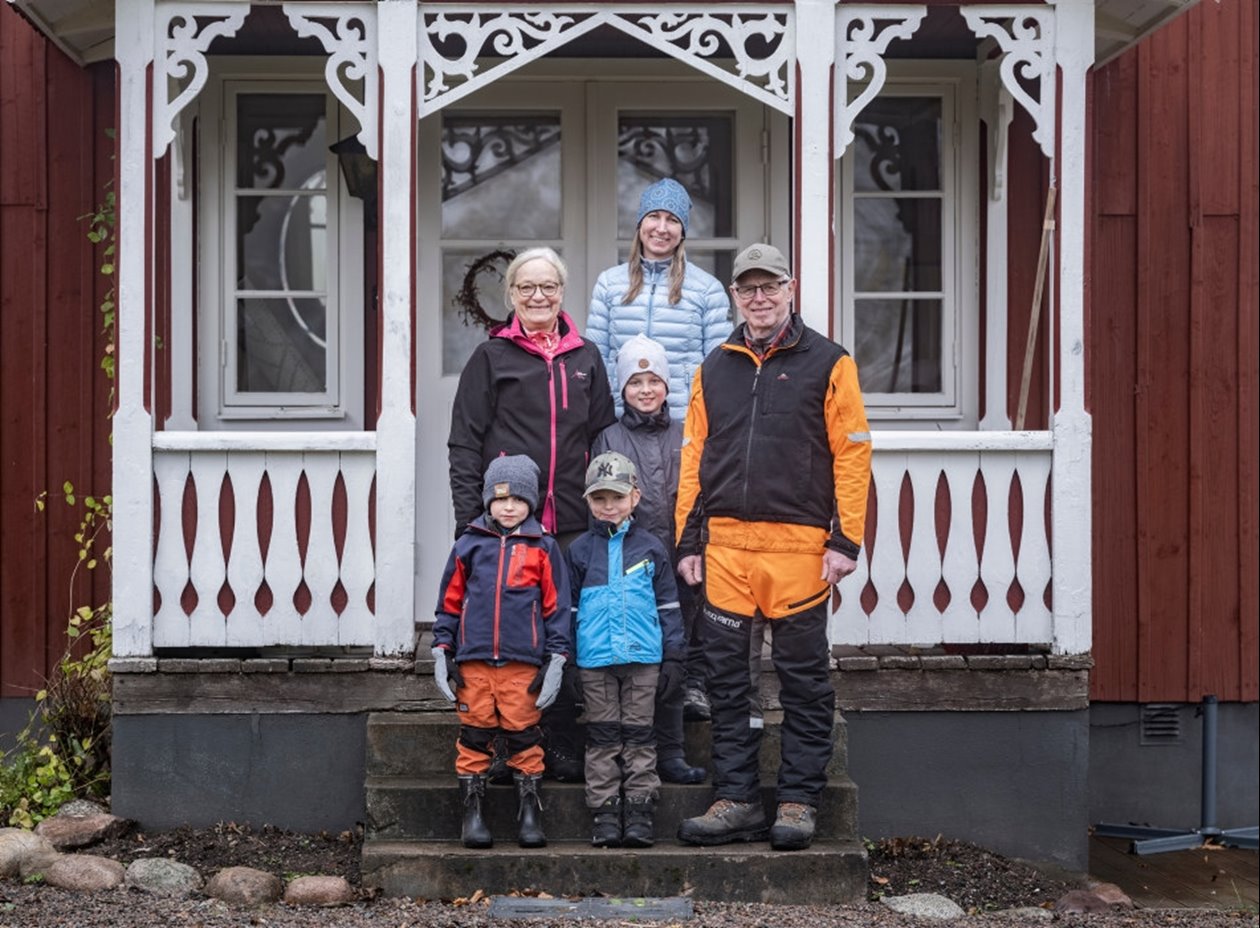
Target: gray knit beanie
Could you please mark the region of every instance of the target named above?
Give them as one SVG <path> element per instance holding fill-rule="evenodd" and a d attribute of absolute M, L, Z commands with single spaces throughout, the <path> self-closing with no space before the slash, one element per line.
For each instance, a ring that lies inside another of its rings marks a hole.
<path fill-rule="evenodd" d="M 617 353 L 616 364 L 618 388 L 623 394 L 629 379 L 636 374 L 646 372 L 654 374 L 666 383 L 667 392 L 670 376 L 668 361 L 665 349 L 661 344 L 639 333 L 624 344 Z"/>
<path fill-rule="evenodd" d="M 483 493 L 483 503 L 488 507 L 492 500 L 512 496 L 525 500 L 532 509 L 536 509 L 538 502 L 538 483 L 539 469 L 532 459 L 524 455 L 500 456 L 492 460 L 486 470 Z"/>
<path fill-rule="evenodd" d="M 636 223 L 636 229 L 647 213 L 659 210 L 665 210 L 678 218 L 682 226 L 683 237 L 686 237 L 689 218 L 692 202 L 685 188 L 678 182 L 670 178 L 663 178 L 646 188 L 642 193 Z"/>

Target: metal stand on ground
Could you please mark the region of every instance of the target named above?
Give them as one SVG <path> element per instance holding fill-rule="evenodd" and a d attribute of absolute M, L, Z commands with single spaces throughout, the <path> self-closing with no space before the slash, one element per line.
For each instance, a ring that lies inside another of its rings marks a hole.
<path fill-rule="evenodd" d="M 1204 696 L 1202 704 L 1203 724 L 1202 747 L 1201 823 L 1197 830 L 1171 829 L 1142 826 L 1102 823 L 1096 824 L 1094 830 L 1095 835 L 1133 839 L 1129 850 L 1139 856 L 1193 848 L 1207 842 L 1233 847 L 1257 849 L 1260 830 L 1257 826 L 1223 830 L 1216 826 L 1216 790 L 1217 768 L 1216 757 L 1218 700 L 1215 695 Z"/>

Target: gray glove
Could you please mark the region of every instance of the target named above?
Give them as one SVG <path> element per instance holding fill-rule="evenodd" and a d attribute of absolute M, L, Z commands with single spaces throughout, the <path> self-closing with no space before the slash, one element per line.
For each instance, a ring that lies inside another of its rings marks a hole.
<path fill-rule="evenodd" d="M 535 692 L 539 693 L 535 706 L 540 709 L 545 709 L 555 702 L 559 692 L 562 680 L 564 666 L 566 662 L 565 656 L 558 654 L 553 654 L 548 657 L 548 662 L 541 667 L 527 690 L 531 693 Z"/>
<path fill-rule="evenodd" d="M 455 688 L 463 686 L 463 680 L 456 664 L 450 658 L 449 652 L 443 648 L 433 648 L 431 652 L 434 659 L 434 676 L 436 684 L 445 698 L 452 703 L 456 702 Z"/>

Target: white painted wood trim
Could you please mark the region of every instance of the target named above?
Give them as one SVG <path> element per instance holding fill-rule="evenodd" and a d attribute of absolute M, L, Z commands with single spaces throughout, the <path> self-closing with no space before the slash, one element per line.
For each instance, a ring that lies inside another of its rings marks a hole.
<path fill-rule="evenodd" d="M 152 654 L 153 566 L 152 562 L 153 478 L 151 443 L 153 420 L 145 405 L 145 285 L 150 278 L 149 255 L 145 246 L 146 222 L 152 221 L 148 182 L 153 177 L 153 158 L 148 146 L 148 67 L 154 58 L 154 0 L 117 0 L 115 15 L 120 123 L 118 127 L 118 234 L 116 366 L 117 409 L 112 422 L 114 438 L 112 476 L 113 500 L 113 655 L 119 658 Z"/>
<path fill-rule="evenodd" d="M 1013 99 L 1002 85 L 996 61 L 986 61 L 980 65 L 981 118 L 985 121 L 989 172 L 989 190 L 983 206 L 987 215 L 985 251 L 987 257 L 985 287 L 985 317 L 986 354 L 982 361 L 986 375 L 984 416 L 979 420 L 979 428 L 987 430 L 1007 430 L 1012 424 L 1007 408 L 1008 322 L 1009 317 L 1007 263 L 1009 200 L 1006 181 L 1008 162 L 1007 140 L 1013 115 Z"/>
<path fill-rule="evenodd" d="M 796 0 L 796 59 L 800 74 L 798 93 L 798 172 L 795 185 L 799 218 L 799 238 L 794 244 L 794 257 L 799 279 L 795 306 L 807 325 L 828 336 L 832 334 L 831 262 L 834 244 L 834 232 L 832 212 L 833 162 L 832 110 L 829 104 L 832 69 L 835 58 L 835 28 L 836 8 L 833 0 Z"/>
<path fill-rule="evenodd" d="M 381 412 L 377 423 L 375 649 L 378 655 L 409 654 L 413 645 L 415 609 L 415 504 L 416 418 L 412 405 L 412 338 L 416 195 L 413 183 L 416 152 L 417 6 L 406 0 L 389 0 L 378 5 L 378 58 L 382 78 L 381 173 L 382 192 L 378 209 L 382 275 L 379 294 L 381 326 Z"/>
<path fill-rule="evenodd" d="M 321 431 L 247 432 L 214 431 L 198 432 L 166 431 L 153 435 L 153 448 L 157 451 L 185 451 L 198 452 L 221 451 L 257 451 L 334 452 L 375 451 L 377 446 L 377 432 L 327 432 Z"/>
<path fill-rule="evenodd" d="M 1060 0 L 1055 8 L 1057 21 L 1055 54 L 1062 77 L 1061 119 L 1059 135 L 1060 159 L 1058 296 L 1059 300 L 1059 407 L 1053 416 L 1054 446 L 1052 517 L 1054 545 L 1053 579 L 1054 647 L 1060 653 L 1086 653 L 1092 648 L 1092 512 L 1091 507 L 1092 419 L 1085 407 L 1085 325 L 1084 302 L 1086 210 L 1086 75 L 1093 62 L 1094 24 L 1092 0 Z"/>
<path fill-rule="evenodd" d="M 872 446 L 876 452 L 892 452 L 1015 451 L 1050 451 L 1054 445 L 1053 433 L 1049 431 L 967 432 L 874 430 L 872 434 Z"/>
<path fill-rule="evenodd" d="M 852 125 L 857 115 L 882 90 L 887 74 L 887 66 L 882 57 L 893 39 L 910 39 L 928 12 L 925 5 L 863 5 L 843 3 L 836 17 L 835 48 L 835 105 L 836 111 L 834 153 L 836 158 L 841 157 L 854 139 Z M 849 81 L 865 83 L 863 90 L 850 102 Z"/>

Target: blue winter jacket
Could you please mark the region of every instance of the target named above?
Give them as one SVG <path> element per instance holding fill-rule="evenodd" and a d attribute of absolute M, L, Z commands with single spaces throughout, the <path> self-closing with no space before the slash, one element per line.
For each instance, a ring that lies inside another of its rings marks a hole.
<path fill-rule="evenodd" d="M 609 375 L 619 415 L 622 409 L 621 386 L 616 383 L 616 357 L 621 346 L 640 332 L 664 346 L 670 369 L 668 404 L 673 418 L 680 420 L 685 418 L 692 375 L 709 353 L 720 345 L 731 333 L 730 305 L 726 289 L 711 274 L 687 261 L 680 303 L 669 304 L 669 261 L 644 261 L 644 285 L 632 303 L 622 305 L 629 286 L 629 264 L 622 264 L 605 270 L 598 278 L 593 291 L 584 336 L 599 348 Z"/>
<path fill-rule="evenodd" d="M 664 658 L 681 660 L 686 656 L 682 620 L 672 564 L 661 543 L 649 532 L 635 527 L 632 517 L 615 530 L 610 523 L 600 522 L 573 542 L 567 553 L 573 607 L 577 665 L 586 669 L 633 663 L 656 664 Z"/>
<path fill-rule="evenodd" d="M 469 524 L 466 532 L 455 542 L 441 581 L 433 634 L 434 645 L 454 653 L 454 661 L 485 660 L 511 660 L 541 666 L 547 654 L 571 654 L 570 587 L 562 554 L 554 538 L 546 534 L 532 515 L 506 536 L 484 514 Z"/>

